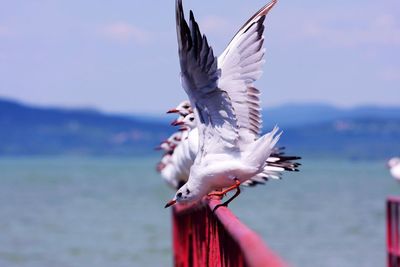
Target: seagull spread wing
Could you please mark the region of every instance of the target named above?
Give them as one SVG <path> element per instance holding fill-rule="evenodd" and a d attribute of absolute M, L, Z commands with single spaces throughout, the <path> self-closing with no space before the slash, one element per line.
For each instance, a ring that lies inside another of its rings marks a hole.
<path fill-rule="evenodd" d="M 253 82 L 257 80 L 262 74 L 262 66 L 264 62 L 264 58 L 265 49 L 263 45 L 264 41 L 263 33 L 264 29 L 263 23 L 267 14 L 277 1 L 275 0 L 261 8 L 252 18 L 250 18 L 242 27 L 233 38 L 226 49 L 218 59 L 218 66 L 221 70 L 221 76 L 218 84 L 219 88 L 227 92 L 231 100 L 236 117 L 241 139 L 246 143 L 254 141 L 261 134 L 262 124 L 261 108 L 259 96 L 260 92 L 253 86 Z"/>
<path fill-rule="evenodd" d="M 208 45 L 207 38 L 201 34 L 198 24 L 195 20 L 192 12 L 190 12 L 190 17 L 189 26 L 185 19 L 181 0 L 176 0 L 176 17 L 180 64 L 181 68 L 181 80 L 184 88 L 189 97 L 191 104 L 195 109 L 196 119 L 199 132 L 199 153 L 204 156 L 205 153 L 222 153 L 237 150 L 237 143 L 239 138 L 237 121 L 231 100 L 226 92 L 218 87 L 218 81 L 220 77 L 220 71 L 217 66 L 218 61 L 213 52 L 212 48 Z"/>

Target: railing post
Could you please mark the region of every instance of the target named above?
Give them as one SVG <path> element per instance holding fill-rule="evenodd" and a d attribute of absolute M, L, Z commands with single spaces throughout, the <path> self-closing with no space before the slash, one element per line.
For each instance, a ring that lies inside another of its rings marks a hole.
<path fill-rule="evenodd" d="M 386 204 L 387 233 L 387 267 L 400 267 L 400 231 L 399 233 L 400 227 L 400 197 L 389 197 Z"/>
<path fill-rule="evenodd" d="M 220 207 L 213 214 L 212 209 L 221 202 L 219 200 L 205 198 L 201 205 L 189 207 L 175 206 L 172 210 L 173 232 L 174 266 L 179 267 L 213 266 L 232 267 L 256 267 L 260 266 L 267 267 L 281 267 L 285 266 L 282 260 L 265 245 L 261 238 L 247 227 L 225 207 Z"/>

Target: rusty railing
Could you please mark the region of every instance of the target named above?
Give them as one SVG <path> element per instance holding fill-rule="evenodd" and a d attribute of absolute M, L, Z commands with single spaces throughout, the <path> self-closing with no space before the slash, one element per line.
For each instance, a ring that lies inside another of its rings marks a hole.
<path fill-rule="evenodd" d="M 400 267 L 400 234 L 399 236 L 400 230 L 400 197 L 389 197 L 387 201 L 387 207 L 386 205 L 387 213 L 387 267 Z"/>
<path fill-rule="evenodd" d="M 240 267 L 244 266 L 253 267 L 281 267 L 286 266 L 281 259 L 270 250 L 264 243 L 259 236 L 252 231 L 236 218 L 230 210 L 224 207 L 219 207 L 213 214 L 212 209 L 221 202 L 215 199 L 205 199 L 202 204 L 194 207 L 187 207 L 177 206 L 173 208 L 173 248 L 174 266 L 179 267 L 201 267 L 205 266 Z"/>

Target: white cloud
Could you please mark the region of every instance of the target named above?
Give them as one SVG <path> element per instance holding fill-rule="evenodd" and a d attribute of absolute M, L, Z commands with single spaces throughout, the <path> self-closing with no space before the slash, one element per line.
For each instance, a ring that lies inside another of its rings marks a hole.
<path fill-rule="evenodd" d="M 151 36 L 149 32 L 142 29 L 136 26 L 123 22 L 117 22 L 104 26 L 101 31 L 104 36 L 115 41 L 125 43 L 130 41 L 134 41 L 134 42 L 143 44 L 148 42 Z"/>

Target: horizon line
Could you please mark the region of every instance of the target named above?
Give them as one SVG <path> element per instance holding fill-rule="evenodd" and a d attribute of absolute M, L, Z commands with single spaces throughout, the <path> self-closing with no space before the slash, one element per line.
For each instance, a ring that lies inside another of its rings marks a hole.
<path fill-rule="evenodd" d="M 53 109 L 75 111 L 90 111 L 99 113 L 112 115 L 131 116 L 158 117 L 165 114 L 166 116 L 166 111 L 154 112 L 134 112 L 136 111 L 128 112 L 105 109 L 98 107 L 90 105 L 77 105 L 47 104 L 31 102 L 27 101 L 4 96 L 0 96 L 0 102 L 8 102 L 27 107 L 31 108 L 44 109 Z M 296 102 L 290 101 L 285 103 L 268 106 L 262 106 L 262 109 L 265 110 L 277 109 L 288 106 L 315 106 L 328 107 L 340 110 L 352 110 L 362 108 L 375 108 L 400 109 L 400 105 L 394 105 L 390 104 L 386 105 L 382 104 L 370 103 L 361 104 L 349 106 L 338 105 L 333 103 L 312 101 L 308 102 Z"/>

